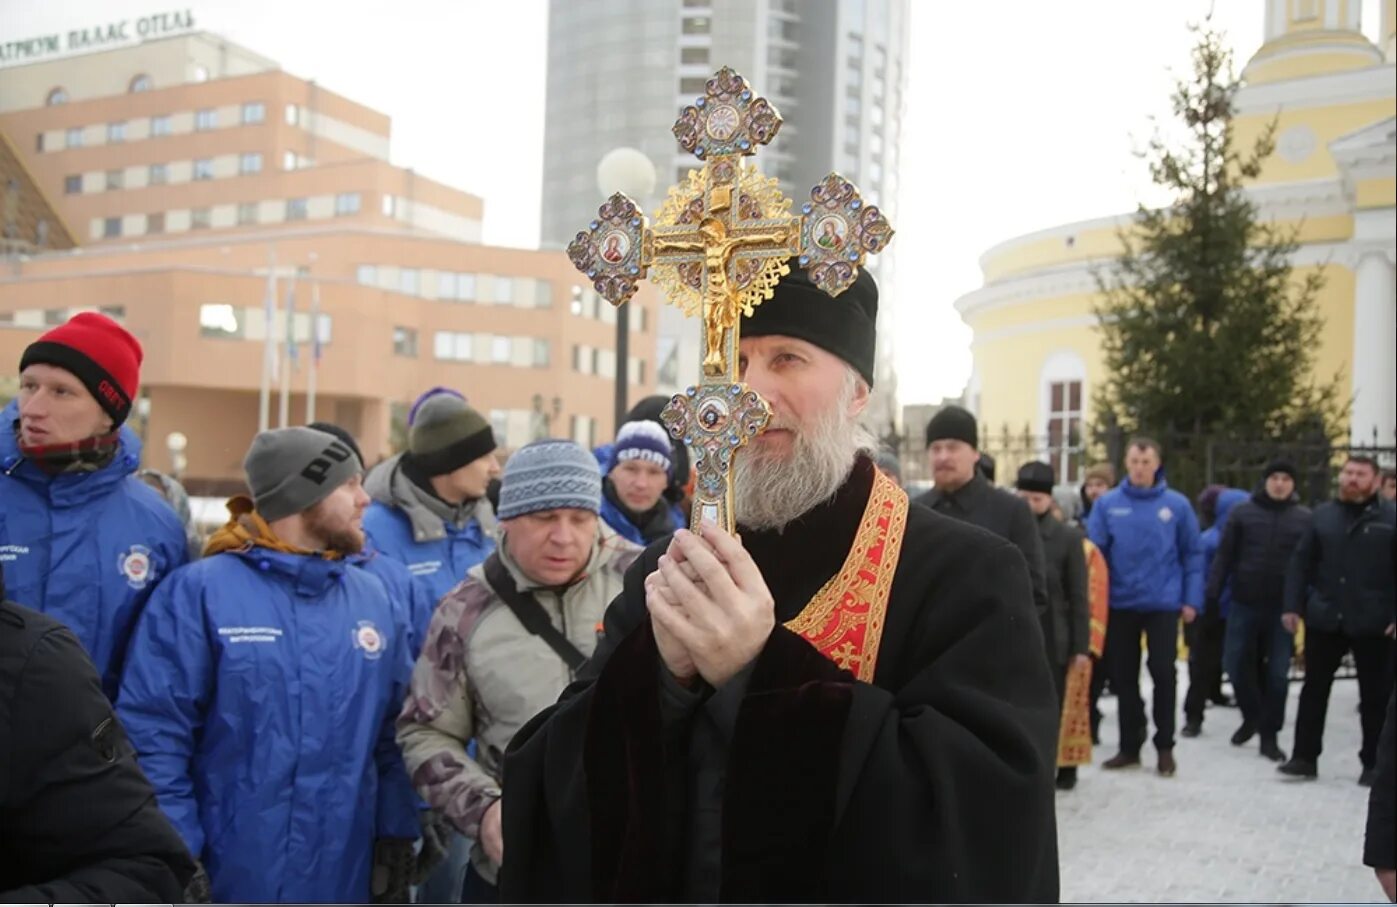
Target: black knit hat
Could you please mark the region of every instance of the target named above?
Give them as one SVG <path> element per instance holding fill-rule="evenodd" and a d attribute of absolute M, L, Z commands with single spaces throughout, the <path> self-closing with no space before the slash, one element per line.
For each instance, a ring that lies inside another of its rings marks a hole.
<path fill-rule="evenodd" d="M 1293 463 L 1283 458 L 1276 458 L 1269 462 L 1265 468 L 1264 478 L 1268 478 L 1275 473 L 1283 473 L 1289 476 L 1293 482 L 1298 482 L 1298 478 L 1297 471 Z"/>
<path fill-rule="evenodd" d="M 310 422 L 306 427 L 321 431 L 334 436 L 344 443 L 355 455 L 362 467 L 366 466 L 362 452 L 352 434 L 342 427 L 333 423 L 322 421 Z"/>
<path fill-rule="evenodd" d="M 974 416 L 962 407 L 952 405 L 944 407 L 933 416 L 926 428 L 926 443 L 928 447 L 936 441 L 949 439 L 960 440 L 978 449 L 978 427 Z"/>
<path fill-rule="evenodd" d="M 874 381 L 878 292 L 875 280 L 866 269 L 861 269 L 854 283 L 837 297 L 831 297 L 812 282 L 795 257 L 788 261 L 791 271 L 777 284 L 772 298 L 758 305 L 751 316 L 744 318 L 741 327 L 742 337 L 778 335 L 794 337 L 811 343 L 831 353 L 851 365 L 872 388 Z"/>
<path fill-rule="evenodd" d="M 1016 486 L 1019 490 L 1052 494 L 1055 482 L 1054 471 L 1048 463 L 1033 461 L 1025 464 L 1018 470 Z"/>
<path fill-rule="evenodd" d="M 425 478 L 448 474 L 494 451 L 496 446 L 490 423 L 459 396 L 448 393 L 436 393 L 420 403 L 416 418 L 409 432 L 407 457 L 414 471 Z"/>

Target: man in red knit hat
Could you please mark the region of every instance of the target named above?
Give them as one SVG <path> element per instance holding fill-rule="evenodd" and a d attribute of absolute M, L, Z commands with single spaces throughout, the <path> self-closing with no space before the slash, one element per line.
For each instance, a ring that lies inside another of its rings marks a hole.
<path fill-rule="evenodd" d="M 12 598 L 65 623 L 84 645 L 101 675 L 104 692 L 114 698 L 129 633 L 154 586 L 189 557 L 178 518 L 155 491 L 136 477 L 142 447 L 135 433 L 123 426 L 137 393 L 142 352 L 139 342 L 117 322 L 97 313 L 82 313 L 38 338 L 21 356 L 18 397 L 0 413 L 0 554 Z"/>

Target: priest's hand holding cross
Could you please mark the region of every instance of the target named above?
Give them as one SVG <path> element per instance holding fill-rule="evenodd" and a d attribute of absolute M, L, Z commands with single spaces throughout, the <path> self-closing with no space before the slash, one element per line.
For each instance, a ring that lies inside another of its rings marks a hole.
<path fill-rule="evenodd" d="M 738 539 L 711 524 L 702 524 L 702 533 L 678 530 L 655 571 L 645 581 L 648 608 L 661 657 L 672 674 L 687 685 L 699 676 L 716 689 L 723 686 L 758 656 L 775 626 L 774 600 L 756 564 Z"/>

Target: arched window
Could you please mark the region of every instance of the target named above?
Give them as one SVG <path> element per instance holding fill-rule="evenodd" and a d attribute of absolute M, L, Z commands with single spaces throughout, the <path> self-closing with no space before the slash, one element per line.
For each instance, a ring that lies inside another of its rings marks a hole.
<path fill-rule="evenodd" d="M 148 74 L 139 74 L 131 80 L 129 88 L 129 93 L 136 93 L 148 91 L 153 88 L 153 80 Z"/>
<path fill-rule="evenodd" d="M 1040 373 L 1040 392 L 1043 431 L 1045 438 L 1044 453 L 1060 484 L 1075 484 L 1080 481 L 1083 464 L 1086 401 L 1086 368 L 1082 357 L 1075 350 L 1060 350 L 1048 355 Z"/>
<path fill-rule="evenodd" d="M 56 106 L 67 102 L 68 98 L 68 94 L 64 88 L 60 86 L 52 89 L 48 94 L 46 100 L 46 106 Z"/>

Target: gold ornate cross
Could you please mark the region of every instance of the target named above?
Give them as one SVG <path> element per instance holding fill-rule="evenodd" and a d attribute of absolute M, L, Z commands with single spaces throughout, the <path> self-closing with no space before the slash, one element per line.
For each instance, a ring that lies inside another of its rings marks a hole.
<path fill-rule="evenodd" d="M 571 261 L 591 279 L 598 293 L 617 307 L 630 299 L 647 272 L 673 304 L 704 321 L 701 383 L 674 397 L 661 416 L 673 437 L 691 447 L 696 478 L 691 525 L 710 520 L 731 533 L 737 523 L 732 501 L 732 459 L 769 421 L 770 409 L 760 396 L 739 382 L 738 357 L 741 318 L 771 296 L 778 281 L 790 271 L 786 260 L 795 255 L 818 287 L 835 297 L 852 285 L 866 256 L 881 251 L 894 232 L 877 207 L 864 204 L 855 186 L 834 172 L 813 189 L 799 216 L 790 214 L 791 200 L 782 195 L 776 182 L 741 161 L 774 138 L 783 122 L 775 108 L 734 71 L 725 67 L 707 81 L 705 94 L 683 110 L 672 131 L 681 145 L 705 164 L 671 189 L 652 229 L 634 201 L 619 192 L 603 203 L 587 231 L 579 232 L 567 249 Z"/>

